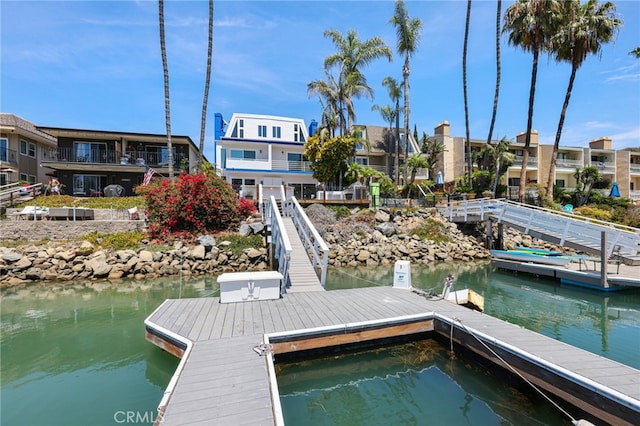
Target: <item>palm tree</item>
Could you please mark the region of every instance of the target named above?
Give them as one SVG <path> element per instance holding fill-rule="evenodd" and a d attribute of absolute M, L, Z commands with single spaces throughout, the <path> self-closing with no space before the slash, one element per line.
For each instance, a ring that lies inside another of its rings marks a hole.
<path fill-rule="evenodd" d="M 509 44 L 521 47 L 523 50 L 532 52 L 533 58 L 530 88 L 527 124 L 523 154 L 523 163 L 521 168 L 519 188 L 519 201 L 524 203 L 526 176 L 531 136 L 538 62 L 539 55 L 544 49 L 550 37 L 550 26 L 558 14 L 559 4 L 557 0 L 518 0 L 505 11 L 503 32 L 509 33 Z"/>
<path fill-rule="evenodd" d="M 164 25 L 164 0 L 159 0 L 159 18 L 160 38 L 162 61 L 163 66 L 164 82 L 165 106 L 165 119 L 167 136 L 168 166 L 169 179 L 173 180 L 174 176 L 173 161 L 173 153 L 171 139 L 170 103 L 169 79 L 169 75 L 166 51 Z"/>
<path fill-rule="evenodd" d="M 205 79 L 205 85 L 202 109 L 201 124 L 200 140 L 198 161 L 197 168 L 198 173 L 202 173 L 203 155 L 205 138 L 206 120 L 206 115 L 210 83 L 211 70 L 213 35 L 213 13 L 214 11 L 213 0 L 209 0 L 209 12 L 208 35 L 207 69 Z"/>
<path fill-rule="evenodd" d="M 467 9 L 465 27 L 463 54 L 463 91 L 464 99 L 465 121 L 466 135 L 468 180 L 471 182 L 472 176 L 472 167 L 471 148 L 469 122 L 468 104 L 467 85 L 467 53 L 469 29 L 471 9 L 472 0 L 467 0 Z"/>
<path fill-rule="evenodd" d="M 589 0 L 581 6 L 579 0 L 563 1 L 563 18 L 559 23 L 559 31 L 551 40 L 551 49 L 555 56 L 557 62 L 564 61 L 571 63 L 572 69 L 559 121 L 554 144 L 547 184 L 547 188 L 552 189 L 555 182 L 555 173 L 558 149 L 566 113 L 569 103 L 577 71 L 590 54 L 600 54 L 603 43 L 611 42 L 614 38 L 618 29 L 622 24 L 621 20 L 615 15 L 615 4 L 611 2 L 600 4 L 595 0 Z M 549 201 L 553 201 L 553 190 L 548 190 L 546 196 Z"/>
<path fill-rule="evenodd" d="M 405 160 L 403 178 L 406 183 L 408 170 L 407 165 L 409 137 L 409 86 L 410 64 L 410 58 L 416 52 L 419 42 L 422 26 L 422 22 L 417 18 L 410 18 L 405 6 L 404 0 L 396 0 L 394 14 L 390 22 L 396 27 L 397 41 L 397 52 L 405 57 L 403 68 L 404 92 L 404 117 L 405 151 L 404 156 Z"/>
<path fill-rule="evenodd" d="M 382 84 L 387 87 L 389 98 L 390 96 L 391 101 L 395 103 L 395 118 L 396 122 L 395 143 L 395 156 L 394 160 L 395 184 L 397 185 L 399 181 L 399 150 L 400 134 L 399 127 L 400 107 L 399 102 L 402 95 L 402 88 L 394 78 L 389 76 L 384 78 Z"/>
<path fill-rule="evenodd" d="M 491 145 L 493 131 L 495 123 L 497 112 L 501 75 L 500 46 L 500 36 L 501 6 L 501 0 L 497 0 L 496 27 L 496 83 L 493 106 L 492 116 L 487 141 L 487 145 Z M 485 170 L 487 168 L 488 156 L 485 156 L 484 163 Z"/>
<path fill-rule="evenodd" d="M 515 161 L 515 154 L 509 151 L 510 141 L 503 137 L 493 148 L 494 166 L 494 180 L 492 190 L 494 197 L 496 196 L 497 187 L 501 177 Z"/>
<path fill-rule="evenodd" d="M 421 154 L 423 153 L 420 152 L 409 157 L 406 163 L 411 169 L 410 181 L 409 181 L 407 198 L 410 198 L 412 189 L 415 179 L 417 173 L 417 169 L 422 168 L 427 168 L 429 165 L 428 159 Z"/>
<path fill-rule="evenodd" d="M 308 96 L 318 95 L 323 110 L 322 117 L 322 124 L 328 131 L 330 137 L 334 137 L 336 128 L 344 121 L 343 109 L 339 107 L 340 91 L 338 84 L 334 78 L 329 72 L 325 70 L 326 80 L 313 80 L 307 84 Z"/>
<path fill-rule="evenodd" d="M 340 95 L 338 100 L 340 109 L 347 108 L 347 122 L 341 120 L 341 134 L 345 134 L 350 125 L 351 120 L 355 120 L 355 112 L 351 98 L 365 96 L 372 98 L 374 92 L 367 84 L 366 79 L 361 71 L 362 68 L 378 58 L 385 57 L 391 62 L 392 56 L 392 51 L 381 38 L 377 36 L 363 42 L 359 40 L 356 30 L 348 31 L 346 37 L 336 30 L 328 30 L 323 34 L 332 40 L 338 51 L 324 59 L 324 67 L 327 71 L 338 65 L 338 86 Z"/>

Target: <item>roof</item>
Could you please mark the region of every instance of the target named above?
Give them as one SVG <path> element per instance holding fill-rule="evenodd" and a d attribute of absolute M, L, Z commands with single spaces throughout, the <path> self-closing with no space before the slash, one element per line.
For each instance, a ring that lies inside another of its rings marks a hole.
<path fill-rule="evenodd" d="M 14 114 L 8 113 L 0 113 L 0 130 L 14 132 L 35 138 L 45 142 L 56 144 L 57 140 L 55 137 L 38 129 L 35 124 Z"/>

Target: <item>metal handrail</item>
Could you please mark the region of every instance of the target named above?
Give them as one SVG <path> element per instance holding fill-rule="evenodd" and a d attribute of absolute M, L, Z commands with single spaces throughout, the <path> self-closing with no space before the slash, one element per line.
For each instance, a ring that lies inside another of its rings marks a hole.
<path fill-rule="evenodd" d="M 610 257 L 617 248 L 623 253 L 635 255 L 640 249 L 640 229 L 589 218 L 585 218 L 568 213 L 535 206 L 526 205 L 506 200 L 500 200 L 480 199 L 476 200 L 463 201 L 446 206 L 442 213 L 451 220 L 455 217 L 463 217 L 466 221 L 469 216 L 479 217 L 482 221 L 490 215 L 496 218 L 497 223 L 508 221 L 521 224 L 525 227 L 525 234 L 535 227 L 542 228 L 548 232 L 560 235 L 560 245 L 564 245 L 565 241 L 572 236 L 581 241 L 580 245 L 587 247 L 593 246 L 599 250 L 600 244 L 601 232 L 607 232 L 608 242 L 607 253 Z"/>
<path fill-rule="evenodd" d="M 313 264 L 315 268 L 320 269 L 320 282 L 324 288 L 326 281 L 327 269 L 328 265 L 329 247 L 324 241 L 312 223 L 295 197 L 292 195 L 290 205 L 289 212 L 304 246 L 307 252 L 311 251 Z"/>
<path fill-rule="evenodd" d="M 274 254 L 278 261 L 278 270 L 283 276 L 285 286 L 290 285 L 289 270 L 289 265 L 291 258 L 292 246 L 285 229 L 283 221 L 274 196 L 271 196 L 265 212 L 271 224 L 271 241 L 274 246 Z"/>

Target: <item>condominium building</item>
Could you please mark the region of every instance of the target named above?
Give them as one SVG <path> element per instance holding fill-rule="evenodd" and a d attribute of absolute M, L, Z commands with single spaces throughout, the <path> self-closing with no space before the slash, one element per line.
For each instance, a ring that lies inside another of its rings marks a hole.
<path fill-rule="evenodd" d="M 640 200 L 640 147 L 634 149 L 613 150 L 611 137 L 601 137 L 590 141 L 587 147 L 560 146 L 558 149 L 554 182 L 557 187 L 571 190 L 576 188 L 575 171 L 579 168 L 594 166 L 598 168 L 602 176 L 612 182 L 617 182 L 621 197 L 636 201 Z M 446 121 L 437 125 L 434 130 L 434 137 L 445 144 L 446 150 L 441 156 L 437 169 L 443 173 L 446 182 L 453 182 L 464 175 L 468 167 L 465 138 L 450 136 L 450 124 Z M 553 152 L 553 145 L 539 144 L 537 131 L 533 130 L 528 151 L 529 155 L 525 175 L 528 185 L 537 183 L 546 185 L 548 178 Z M 520 182 L 526 133 L 519 133 L 509 147 L 509 151 L 515 155 L 515 161 L 509 168 L 503 179 L 511 193 L 516 193 Z M 471 139 L 471 147 L 472 153 L 481 149 L 486 144 L 486 140 Z M 602 190 L 603 194 L 608 195 L 608 190 Z"/>

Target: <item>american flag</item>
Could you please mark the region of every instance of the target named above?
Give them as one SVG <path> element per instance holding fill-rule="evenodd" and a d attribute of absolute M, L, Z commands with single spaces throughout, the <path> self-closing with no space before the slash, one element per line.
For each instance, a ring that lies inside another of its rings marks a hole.
<path fill-rule="evenodd" d="M 148 168 L 148 169 L 144 175 L 143 180 L 143 185 L 145 185 L 145 186 L 149 184 L 152 178 L 155 173 L 155 170 L 152 168 Z"/>

